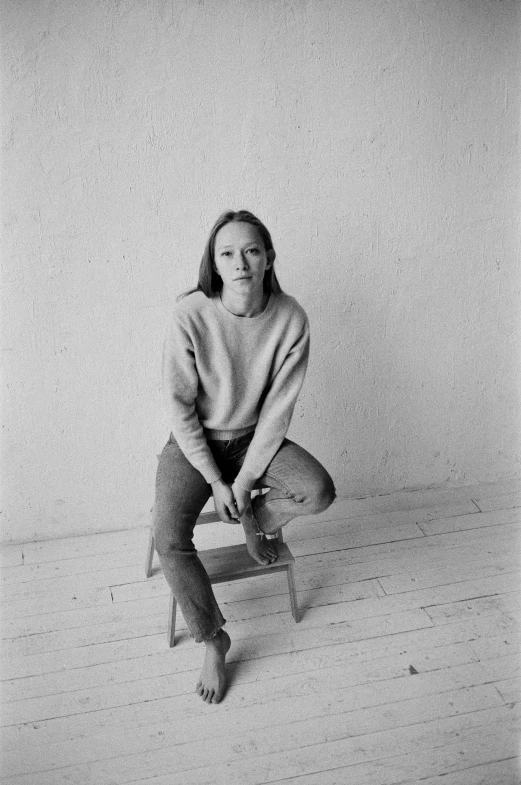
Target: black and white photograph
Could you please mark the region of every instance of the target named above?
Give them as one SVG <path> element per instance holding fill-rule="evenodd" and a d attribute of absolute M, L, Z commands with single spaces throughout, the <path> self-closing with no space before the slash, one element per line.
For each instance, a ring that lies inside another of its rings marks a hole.
<path fill-rule="evenodd" d="M 521 0 L 0 0 L 1 427 L 0 506 L 0 781 L 11 785 L 521 785 Z"/>

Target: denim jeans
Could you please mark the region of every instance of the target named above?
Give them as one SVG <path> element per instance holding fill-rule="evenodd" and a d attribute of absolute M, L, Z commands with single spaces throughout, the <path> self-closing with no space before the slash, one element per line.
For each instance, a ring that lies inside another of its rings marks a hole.
<path fill-rule="evenodd" d="M 209 578 L 197 554 L 193 541 L 194 527 L 199 514 L 211 495 L 211 487 L 186 458 L 172 435 L 159 457 L 156 481 L 156 494 L 153 515 L 155 545 L 165 577 L 180 607 L 191 634 L 197 642 L 213 638 L 225 622 L 215 598 Z M 257 485 L 269 488 L 268 492 L 253 499 L 253 511 L 259 527 L 267 534 L 274 533 L 295 517 L 317 513 L 327 509 L 336 496 L 333 481 L 322 465 L 304 449 L 286 438 Z M 254 433 L 249 433 L 238 438 L 224 441 L 208 441 L 209 446 L 222 473 L 224 481 L 231 484 L 239 471 Z"/>

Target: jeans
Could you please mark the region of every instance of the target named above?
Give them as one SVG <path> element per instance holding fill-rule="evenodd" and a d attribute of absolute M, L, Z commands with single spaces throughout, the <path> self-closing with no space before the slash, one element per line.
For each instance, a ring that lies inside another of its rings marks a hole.
<path fill-rule="evenodd" d="M 165 577 L 178 603 L 193 638 L 198 642 L 210 639 L 216 635 L 225 622 L 215 598 L 209 578 L 199 558 L 193 542 L 194 527 L 199 514 L 211 495 L 211 487 L 186 458 L 172 435 L 159 456 L 153 517 L 155 545 Z M 268 492 L 253 499 L 253 512 L 260 529 L 267 534 L 274 533 L 295 517 L 319 513 L 328 508 L 335 498 L 335 490 L 332 479 L 322 465 L 304 449 L 286 438 L 257 485 L 269 488 Z M 240 469 L 254 433 L 249 433 L 238 438 L 224 441 L 207 441 L 225 482 L 232 483 Z"/>

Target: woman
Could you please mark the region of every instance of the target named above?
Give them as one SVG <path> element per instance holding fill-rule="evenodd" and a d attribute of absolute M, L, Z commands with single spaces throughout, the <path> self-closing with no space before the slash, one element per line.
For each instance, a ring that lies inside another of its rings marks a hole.
<path fill-rule="evenodd" d="M 195 521 L 211 494 L 222 522 L 243 524 L 249 555 L 262 565 L 277 560 L 276 541 L 267 537 L 296 516 L 323 512 L 336 496 L 330 475 L 307 451 L 285 438 L 295 404 L 304 379 L 309 351 L 309 328 L 306 314 L 296 300 L 282 292 L 274 271 L 275 252 L 269 232 L 259 219 L 247 211 L 222 213 L 212 229 L 201 262 L 198 287 L 176 302 L 165 342 L 163 360 L 163 387 L 172 434 L 159 459 L 154 510 L 155 544 L 164 574 L 195 640 L 205 642 L 206 656 L 196 691 L 207 703 L 219 703 L 225 691 L 225 656 L 231 644 L 209 580 L 192 541 Z M 268 492 L 251 500 L 251 491 L 256 485 L 270 488 Z"/>

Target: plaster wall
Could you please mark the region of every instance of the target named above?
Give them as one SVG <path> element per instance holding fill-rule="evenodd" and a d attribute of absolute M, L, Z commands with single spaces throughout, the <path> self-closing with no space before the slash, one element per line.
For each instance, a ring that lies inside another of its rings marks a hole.
<path fill-rule="evenodd" d="M 519 3 L 508 0 L 172 0 L 3 0 L 3 52 L 3 539 L 25 540 L 145 525 L 152 501 L 156 456 L 168 433 L 159 390 L 160 351 L 169 308 L 178 293 L 193 285 L 208 229 L 222 209 L 246 207 L 266 221 L 274 239 L 281 282 L 307 309 L 312 325 L 312 364 L 289 433 L 328 466 L 342 495 L 356 496 L 494 480 L 519 474 L 519 231 Z"/>

